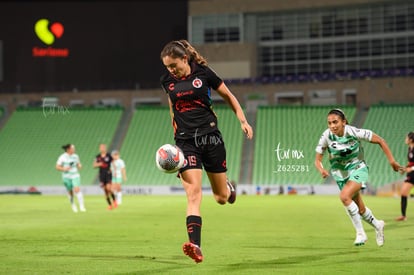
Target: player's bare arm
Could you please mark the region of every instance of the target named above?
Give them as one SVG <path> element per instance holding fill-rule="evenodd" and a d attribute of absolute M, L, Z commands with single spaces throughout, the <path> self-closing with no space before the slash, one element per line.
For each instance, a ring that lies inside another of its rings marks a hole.
<path fill-rule="evenodd" d="M 314 161 L 315 166 L 323 178 L 325 178 L 329 176 L 329 172 L 325 169 L 324 168 L 322 164 L 323 155 L 318 153 L 317 153 L 315 157 L 315 163 Z"/>
<path fill-rule="evenodd" d="M 381 137 L 374 133 L 371 140 L 371 143 L 377 144 L 381 147 L 387 158 L 394 171 L 398 171 L 401 170 L 401 165 L 395 160 L 393 155 L 388 145 L 385 140 Z"/>
<path fill-rule="evenodd" d="M 231 92 L 225 84 L 224 81 L 216 90 L 219 94 L 226 102 L 229 106 L 230 105 L 232 109 L 241 123 L 241 127 L 243 131 L 248 139 L 252 139 L 253 137 L 253 131 L 252 127 L 248 123 L 243 111 L 238 100 L 237 99 Z"/>

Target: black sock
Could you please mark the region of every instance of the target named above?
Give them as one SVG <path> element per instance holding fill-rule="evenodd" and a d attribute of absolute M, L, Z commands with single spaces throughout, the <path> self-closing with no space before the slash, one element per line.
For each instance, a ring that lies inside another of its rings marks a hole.
<path fill-rule="evenodd" d="M 106 197 L 106 198 L 108 205 L 111 205 L 111 201 L 109 196 Z"/>
<path fill-rule="evenodd" d="M 115 198 L 115 194 L 113 193 L 111 193 L 112 200 L 115 201 L 116 199 Z"/>
<path fill-rule="evenodd" d="M 201 234 L 202 218 L 199 216 L 189 215 L 191 216 L 187 216 L 186 220 L 187 230 L 190 242 L 195 244 L 201 247 Z"/>
<path fill-rule="evenodd" d="M 407 201 L 407 197 L 405 196 L 401 196 L 401 210 L 402 216 L 406 216 Z"/>

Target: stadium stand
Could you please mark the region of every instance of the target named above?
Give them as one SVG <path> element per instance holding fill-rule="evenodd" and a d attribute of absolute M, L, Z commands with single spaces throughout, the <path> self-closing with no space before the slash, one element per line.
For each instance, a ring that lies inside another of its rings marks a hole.
<path fill-rule="evenodd" d="M 180 182 L 176 176 L 160 172 L 155 165 L 155 151 L 162 145 L 168 143 L 174 144 L 173 131 L 168 107 L 138 107 L 135 111 L 121 149 L 122 158 L 124 159 L 127 167 L 128 181 L 124 184 L 131 185 L 180 185 Z M 219 122 L 219 126 L 222 132 L 225 142 L 227 151 L 228 174 L 229 178 L 237 181 L 239 177 L 242 148 L 243 133 L 241 132 L 240 125 L 231 109 L 227 107 L 218 107 L 214 109 L 218 116 Z M 203 185 L 209 185 L 208 180 L 204 172 L 203 177 Z"/>
<path fill-rule="evenodd" d="M 370 108 L 366 119 L 362 127 L 370 129 L 382 137 L 386 140 L 396 159 L 401 165 L 406 165 L 407 159 L 407 147 L 404 142 L 407 133 L 414 130 L 412 120 L 414 116 L 414 105 L 375 105 Z M 403 180 L 405 176 L 398 173 L 393 172 L 385 156 L 380 148 L 376 145 L 367 143 L 369 144 L 365 145 L 364 144 L 366 160 L 370 168 L 370 183 L 372 186 L 379 187 L 394 182 Z"/>
<path fill-rule="evenodd" d="M 328 106 L 279 106 L 262 106 L 257 110 L 254 156 L 252 178 L 252 183 L 256 185 L 291 184 L 320 184 L 324 182 L 314 167 L 315 148 L 322 132 L 327 128 L 326 120 L 327 114 L 331 108 Z M 341 108 L 345 113 L 349 121 L 352 122 L 356 112 L 356 108 L 349 106 L 342 106 Z M 328 160 L 326 156 L 324 159 L 324 166 L 328 165 Z"/>
<path fill-rule="evenodd" d="M 48 110 L 37 108 L 21 108 L 13 112 L 0 133 L 0 151 L 7 157 L 0 160 L 3 175 L 0 184 L 4 186 L 61 186 L 60 173 L 54 169 L 57 158 L 63 151 L 60 147 L 67 143 L 74 143 L 83 164 L 81 175 L 83 185 L 91 185 L 96 183 L 97 170 L 92 169 L 92 161 L 97 152 L 99 143 L 112 144 L 124 112 L 122 108 L 79 108 Z M 228 179 L 240 182 L 243 170 L 252 167 L 247 180 L 243 178 L 244 182 L 256 185 L 322 184 L 324 181 L 313 167 L 314 150 L 320 135 L 326 127 L 326 116 L 331 106 L 262 106 L 257 109 L 253 158 L 252 163 L 242 163 L 244 137 L 237 119 L 230 108 L 219 105 L 214 109 L 219 119 L 219 126 L 223 134 L 227 150 Z M 180 186 L 180 182 L 175 175 L 165 174 L 157 170 L 154 159 L 157 148 L 163 144 L 174 142 L 168 107 L 140 106 L 134 112 L 121 147 L 121 156 L 126 161 L 128 178 L 126 185 L 175 185 Z M 375 105 L 370 108 L 363 124 L 355 126 L 370 129 L 386 139 L 396 158 L 403 165 L 406 161 L 406 147 L 403 141 L 407 132 L 413 130 L 407 119 L 414 116 L 414 105 Z M 375 187 L 402 180 L 403 176 L 392 171 L 381 149 L 369 143 L 364 143 L 365 155 L 370 168 L 370 184 Z M 351 123 L 358 117 L 357 108 L 350 106 L 341 106 Z M 204 172 L 202 185 L 209 186 L 208 180 Z M 324 165 L 328 166 L 328 160 L 325 156 Z"/>
<path fill-rule="evenodd" d="M 98 152 L 99 143 L 111 144 L 115 130 L 123 111 L 121 108 L 104 108 L 96 109 L 92 108 L 70 109 L 56 106 L 52 108 L 25 108 L 16 110 L 11 116 L 5 126 L 0 132 L 0 151 L 3 156 L 0 160 L 0 165 L 2 172 L 0 184 L 4 186 L 47 186 L 62 185 L 60 172 L 54 169 L 58 157 L 63 151 L 60 146 L 72 142 L 76 147 L 76 151 L 80 158 L 83 168 L 81 172 L 81 181 L 83 185 L 89 185 L 94 183 L 97 173 L 92 167 L 93 158 Z"/>

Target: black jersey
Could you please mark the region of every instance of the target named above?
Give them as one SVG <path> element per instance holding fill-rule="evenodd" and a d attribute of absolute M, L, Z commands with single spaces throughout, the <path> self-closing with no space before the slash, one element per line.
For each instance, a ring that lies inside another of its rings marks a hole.
<path fill-rule="evenodd" d="M 412 148 L 409 147 L 408 150 L 407 159 L 408 157 L 408 167 L 410 167 L 414 166 L 414 147 Z"/>
<path fill-rule="evenodd" d="M 414 148 L 408 147 L 408 152 L 407 156 L 408 162 L 407 167 L 414 167 Z M 407 172 L 405 182 L 408 182 L 414 185 L 414 172 L 413 170 L 409 170 L 411 171 Z"/>
<path fill-rule="evenodd" d="M 100 173 L 106 173 L 110 172 L 110 168 L 112 160 L 113 160 L 112 156 L 108 153 L 106 155 L 102 157 L 101 154 L 98 154 L 96 157 L 96 162 L 101 162 L 102 164 L 99 168 Z"/>
<path fill-rule="evenodd" d="M 216 89 L 222 84 L 223 80 L 213 71 L 209 67 L 194 63 L 191 63 L 191 74 L 185 78 L 177 79 L 168 73 L 161 77 L 161 85 L 164 91 L 168 94 L 172 104 L 172 108 L 174 116 L 175 139 L 187 139 L 213 132 L 217 130 L 217 119 L 216 115 L 212 109 L 211 89 Z"/>

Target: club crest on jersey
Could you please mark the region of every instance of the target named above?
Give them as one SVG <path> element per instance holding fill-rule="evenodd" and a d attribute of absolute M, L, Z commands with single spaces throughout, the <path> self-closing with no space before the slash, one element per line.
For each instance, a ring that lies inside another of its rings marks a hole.
<path fill-rule="evenodd" d="M 197 78 L 195 78 L 192 82 L 193 87 L 198 88 L 200 88 L 203 84 L 201 79 Z"/>

